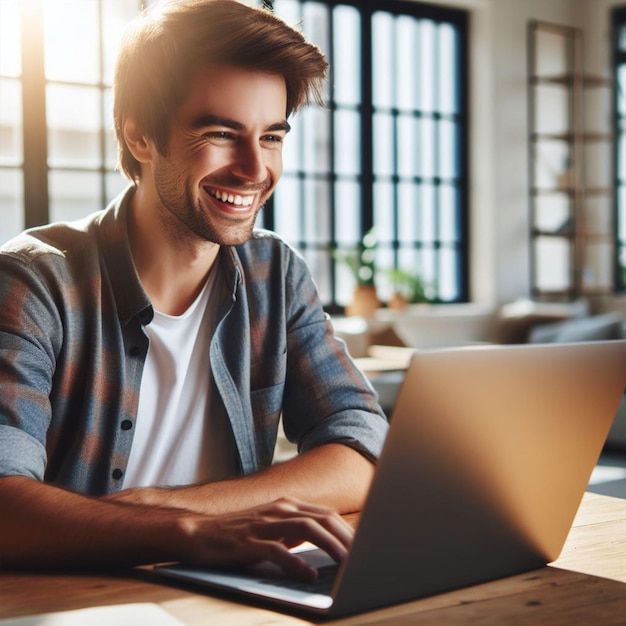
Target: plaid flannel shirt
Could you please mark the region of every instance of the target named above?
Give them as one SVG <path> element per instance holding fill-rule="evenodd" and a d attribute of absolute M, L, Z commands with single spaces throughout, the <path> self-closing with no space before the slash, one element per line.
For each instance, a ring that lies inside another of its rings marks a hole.
<path fill-rule="evenodd" d="M 0 476 L 23 475 L 50 482 L 83 494 L 100 495 L 120 489 L 131 447 L 143 368 L 149 344 L 144 328 L 153 318 L 153 309 L 134 269 L 127 233 L 127 215 L 132 186 L 104 210 L 77 222 L 54 224 L 25 232 L 0 248 Z M 347 354 L 344 343 L 334 337 L 331 322 L 323 310 L 312 279 L 303 259 L 277 236 L 265 231 L 256 231 L 246 244 L 221 249 L 225 280 L 220 281 L 217 325 L 210 347 L 210 372 L 231 425 L 243 474 L 252 473 L 271 464 L 281 414 L 286 435 L 302 451 L 330 442 L 342 442 L 372 459 L 378 458 L 388 428 L 374 391 Z"/>

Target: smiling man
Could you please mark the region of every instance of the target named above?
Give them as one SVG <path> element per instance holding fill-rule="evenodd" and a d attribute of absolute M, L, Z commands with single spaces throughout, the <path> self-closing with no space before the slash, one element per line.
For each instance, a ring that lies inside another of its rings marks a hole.
<path fill-rule="evenodd" d="M 388 427 L 371 388 L 335 337 L 303 259 L 274 233 L 254 230 L 256 216 L 273 192 L 282 173 L 282 145 L 289 131 L 288 116 L 311 100 L 319 101 L 327 63 L 318 49 L 270 13 L 230 0 L 188 0 L 167 4 L 138 18 L 129 28 L 118 59 L 114 89 L 114 117 L 122 168 L 133 184 L 106 209 L 77 223 L 54 224 L 25 232 L 0 249 L 0 558 L 4 567 L 139 563 L 173 560 L 212 564 L 270 559 L 303 576 L 315 575 L 288 547 L 309 539 L 341 560 L 351 542 L 351 532 L 337 514 L 361 508 Z M 287 437 L 298 445 L 299 455 L 286 463 L 272 464 L 280 417 Z"/>

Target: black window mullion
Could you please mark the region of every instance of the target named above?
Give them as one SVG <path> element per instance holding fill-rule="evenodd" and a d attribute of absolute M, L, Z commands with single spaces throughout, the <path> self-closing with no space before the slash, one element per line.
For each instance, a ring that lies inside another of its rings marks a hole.
<path fill-rule="evenodd" d="M 626 292 L 626 269 L 623 258 L 626 253 L 626 241 L 619 239 L 623 220 L 626 220 L 626 209 L 620 201 L 621 191 L 626 184 L 626 180 L 621 176 L 626 167 L 620 157 L 620 137 L 624 135 L 625 129 L 621 127 L 626 121 L 625 117 L 619 111 L 620 90 L 626 88 L 619 80 L 619 67 L 626 65 L 626 51 L 620 50 L 620 30 L 626 26 L 626 7 L 620 7 L 613 10 L 612 19 L 613 28 L 612 37 L 612 45 L 614 88 L 612 111 L 614 135 L 613 150 L 613 212 L 614 234 L 614 255 L 613 262 L 615 291 L 620 292 Z"/>
<path fill-rule="evenodd" d="M 330 103 L 329 135 L 331 144 L 329 157 L 330 175 L 329 219 L 330 239 L 325 249 L 329 256 L 330 275 L 329 277 L 330 293 L 334 295 L 337 291 L 336 262 L 331 252 L 337 248 L 336 211 L 337 213 L 336 190 L 338 179 L 336 172 L 335 118 L 337 109 L 335 101 L 334 90 L 334 26 L 335 18 L 333 6 L 328 6 L 328 26 L 327 39 L 329 43 L 328 55 L 329 69 L 328 82 L 330 90 L 329 98 Z"/>
<path fill-rule="evenodd" d="M 459 104 L 457 114 L 460 133 L 458 148 L 459 167 L 458 171 L 459 181 L 458 189 L 459 215 L 460 229 L 458 262 L 461 266 L 459 273 L 459 301 L 469 301 L 471 296 L 469 288 L 469 263 L 471 248 L 471 243 L 469 233 L 470 208 L 469 203 L 469 182 L 468 178 L 469 168 L 469 80 L 468 71 L 469 63 L 466 57 L 469 48 L 467 14 L 462 14 L 454 26 L 458 39 L 455 64 L 459 71 L 458 84 L 458 98 Z"/>
<path fill-rule="evenodd" d="M 361 174 L 362 198 L 361 237 L 374 226 L 373 201 L 373 186 L 374 182 L 373 171 L 373 110 L 372 45 L 372 27 L 373 13 L 364 11 L 362 20 L 361 45 L 362 74 L 361 85 L 361 148 Z"/>

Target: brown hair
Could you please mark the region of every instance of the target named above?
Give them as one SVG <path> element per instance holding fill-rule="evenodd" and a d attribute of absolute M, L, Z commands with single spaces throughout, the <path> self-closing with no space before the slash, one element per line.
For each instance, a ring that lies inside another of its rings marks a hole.
<path fill-rule="evenodd" d="M 145 11 L 132 22 L 125 33 L 115 70 L 113 111 L 115 131 L 119 146 L 119 167 L 133 180 L 139 179 L 141 167 L 129 150 L 123 135 L 124 122 L 131 118 L 143 134 L 152 138 L 160 152 L 165 156 L 171 119 L 186 96 L 192 72 L 203 64 L 218 63 L 279 75 L 285 78 L 287 93 L 287 116 L 311 101 L 322 104 L 323 83 L 328 65 L 320 49 L 306 41 L 303 35 L 267 10 L 250 6 L 236 0 L 176 0 L 157 9 Z"/>

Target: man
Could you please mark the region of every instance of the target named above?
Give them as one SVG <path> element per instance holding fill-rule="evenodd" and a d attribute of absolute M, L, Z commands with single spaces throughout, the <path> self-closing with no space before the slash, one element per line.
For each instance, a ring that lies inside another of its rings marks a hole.
<path fill-rule="evenodd" d="M 361 508 L 388 426 L 372 391 L 333 334 L 303 260 L 274 234 L 253 231 L 255 217 L 273 191 L 282 172 L 281 145 L 289 129 L 288 116 L 312 98 L 319 101 L 326 63 L 319 50 L 273 15 L 231 0 L 188 0 L 142 16 L 130 28 L 119 55 L 114 84 L 114 118 L 121 166 L 134 184 L 102 212 L 72 224 L 52 225 L 27 232 L 3 246 L 0 258 L 0 556 L 5 567 L 140 563 L 173 560 L 219 563 L 269 559 L 304 577 L 315 573 L 287 548 L 308 539 L 341 560 L 351 542 L 351 531 L 336 514 Z M 298 444 L 300 455 L 284 464 L 271 464 L 281 414 L 287 437 Z"/>

